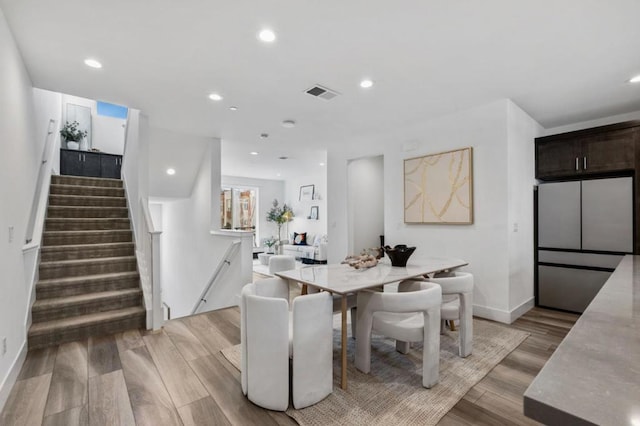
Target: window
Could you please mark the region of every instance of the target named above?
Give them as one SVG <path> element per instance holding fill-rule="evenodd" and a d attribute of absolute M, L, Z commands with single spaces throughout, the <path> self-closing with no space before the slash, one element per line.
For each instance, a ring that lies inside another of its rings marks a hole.
<path fill-rule="evenodd" d="M 100 101 L 97 101 L 97 114 L 99 115 L 112 117 L 122 119 L 126 119 L 128 112 L 128 108 L 123 106 L 118 105 Z"/>
<path fill-rule="evenodd" d="M 253 188 L 231 187 L 221 189 L 221 228 L 248 231 L 253 231 L 254 235 L 254 244 L 256 240 L 257 197 L 257 189 Z"/>

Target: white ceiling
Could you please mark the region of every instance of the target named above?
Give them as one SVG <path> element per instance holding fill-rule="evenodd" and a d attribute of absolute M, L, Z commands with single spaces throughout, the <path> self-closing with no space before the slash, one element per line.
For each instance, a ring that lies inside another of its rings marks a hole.
<path fill-rule="evenodd" d="M 336 149 L 355 140 L 375 139 L 394 131 L 400 143 L 404 126 L 503 98 L 510 98 L 546 128 L 640 109 L 640 85 L 633 86 L 625 81 L 640 72 L 640 2 L 636 0 L 476 1 L 301 0 L 297 1 L 136 0 L 87 1 L 83 0 L 0 0 L 0 4 L 13 32 L 35 86 L 51 90 L 127 105 L 144 111 L 153 127 L 223 139 L 223 174 L 272 178 L 282 167 L 281 154 L 296 158 L 288 163 L 307 171 L 324 158 L 323 149 Z M 316 82 L 340 92 L 342 96 L 327 102 L 302 93 Z M 255 34 L 266 26 L 276 31 L 278 40 L 270 46 L 258 41 Z M 103 62 L 102 70 L 88 69 L 82 63 L 89 56 Z M 375 80 L 375 86 L 365 91 L 357 85 L 363 76 Z M 299 124 L 291 130 L 279 126 L 284 119 L 294 119 Z M 221 102 L 212 102 L 206 96 L 214 90 L 225 97 Z M 249 150 L 261 152 L 255 159 L 248 156 Z M 271 134 L 265 142 L 258 136 L 264 132 Z M 229 111 L 231 104 L 240 110 Z"/>

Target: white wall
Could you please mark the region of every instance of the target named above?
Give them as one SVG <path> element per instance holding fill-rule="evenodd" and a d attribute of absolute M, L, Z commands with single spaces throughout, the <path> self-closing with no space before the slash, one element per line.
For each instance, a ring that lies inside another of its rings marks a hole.
<path fill-rule="evenodd" d="M 323 167 L 321 170 L 315 173 L 288 179 L 285 182 L 285 189 L 284 202 L 291 206 L 295 216 L 293 220 L 288 225 L 288 235 L 286 234 L 287 228 L 287 224 L 283 225 L 282 236 L 283 239 L 289 239 L 294 232 L 300 233 L 307 232 L 307 235 L 312 235 L 327 234 L 328 213 L 327 208 L 327 181 L 326 168 Z M 314 185 L 315 199 L 310 201 L 299 201 L 300 186 Z M 312 220 L 308 219 L 310 212 L 312 206 L 318 206 L 319 213 L 318 220 Z M 272 223 L 273 235 L 277 236 L 277 227 Z M 281 206 L 284 200 L 278 199 Z M 308 241 L 308 244 L 313 244 L 313 241 Z M 342 181 L 344 187 L 346 181 Z"/>
<path fill-rule="evenodd" d="M 24 359 L 26 344 L 26 331 L 25 318 L 27 314 L 28 297 L 24 274 L 22 249 L 39 166 L 45 139 L 39 136 L 34 118 L 34 102 L 32 84 L 2 11 L 0 10 L 0 190 L 0 269 L 1 273 L 0 290 L 0 340 L 6 337 L 7 351 L 4 355 L 0 352 L 0 410 L 3 406 Z M 13 237 L 11 241 L 9 228 L 13 228 Z"/>
<path fill-rule="evenodd" d="M 99 115 L 92 116 L 93 128 L 93 143 L 92 147 L 106 153 L 117 154 L 122 154 L 124 150 L 125 119 Z"/>
<path fill-rule="evenodd" d="M 511 266 L 534 261 L 525 253 L 519 253 L 516 260 L 509 257 L 509 203 L 519 201 L 518 197 L 509 198 L 509 169 L 523 167 L 525 176 L 513 183 L 512 190 L 530 194 L 533 175 L 533 158 L 528 158 L 527 149 L 533 148 L 533 140 L 521 141 L 526 147 L 509 155 L 509 120 L 518 114 L 509 101 L 501 100 L 493 103 L 401 129 L 397 129 L 374 140 L 363 140 L 349 145 L 341 152 L 330 151 L 328 160 L 329 250 L 329 263 L 339 262 L 348 252 L 348 195 L 345 185 L 348 159 L 384 154 L 384 204 L 385 242 L 390 245 L 401 244 L 416 245 L 417 249 L 410 261 L 418 261 L 425 256 L 441 256 L 461 258 L 469 262 L 467 269 L 475 275 L 474 313 L 508 323 L 511 317 L 510 282 Z M 473 146 L 474 225 L 465 226 L 404 224 L 403 219 L 403 159 L 468 146 Z M 512 214 L 526 229 L 524 206 Z M 408 151 L 403 150 L 403 141 L 412 141 Z M 532 284 L 522 284 L 531 292 Z M 509 157 L 514 164 L 508 165 Z M 513 135 L 514 141 L 520 138 Z"/>
<path fill-rule="evenodd" d="M 173 318 L 189 315 L 199 296 L 233 239 L 210 234 L 212 217 L 219 216 L 220 160 L 220 140 L 212 139 L 200 165 L 191 196 L 185 199 L 168 200 L 164 199 L 152 199 L 152 203 L 162 203 L 162 267 L 163 299 L 171 308 Z M 240 253 L 239 262 L 235 262 L 225 274 L 220 286 L 215 289 L 216 295 L 209 299 L 206 308 L 211 309 L 235 304 L 235 296 L 244 284 L 251 281 L 251 240 L 250 233 L 237 233 L 239 239 L 243 234 L 248 234 L 248 253 Z"/>
<path fill-rule="evenodd" d="M 185 198 L 191 195 L 199 170 L 200 161 L 206 154 L 213 138 L 189 135 L 153 127 L 150 132 L 149 170 L 153 178 L 150 183 L 150 195 L 156 197 Z M 174 168 L 176 172 L 172 177 L 166 174 L 167 168 Z"/>
<path fill-rule="evenodd" d="M 47 133 L 49 126 L 49 119 L 55 119 L 56 123 L 52 137 L 55 145 L 54 150 L 54 156 L 50 165 L 56 173 L 54 174 L 59 174 L 60 140 L 61 140 L 59 132 L 61 127 L 62 113 L 62 96 L 60 93 L 36 88 L 33 88 L 37 130 L 37 138 L 42 141 L 47 137 Z"/>
<path fill-rule="evenodd" d="M 284 200 L 285 186 L 284 181 L 280 180 L 257 179 L 251 178 L 232 176 L 222 176 L 221 183 L 222 187 L 232 186 L 239 187 L 258 188 L 257 219 L 256 223 L 257 227 L 256 237 L 258 244 L 261 239 L 276 235 L 277 229 L 273 223 L 267 222 L 266 217 L 268 211 L 272 206 L 273 199 L 277 199 L 281 204 Z M 220 220 L 218 220 L 217 227 L 220 228 Z"/>
<path fill-rule="evenodd" d="M 347 181 L 348 193 L 349 229 L 349 241 L 348 252 L 356 255 L 365 249 L 381 246 L 379 236 L 384 234 L 384 159 L 381 155 L 353 160 L 348 163 L 348 177 Z"/>
<path fill-rule="evenodd" d="M 67 109 L 67 104 L 73 104 L 83 106 L 91 109 L 91 127 L 92 125 L 90 148 L 94 148 L 106 153 L 122 155 L 124 151 L 125 126 L 126 120 L 106 116 L 98 115 L 97 110 L 97 101 L 90 99 L 64 94 L 62 96 L 62 122 L 63 126 L 67 119 L 66 115 Z"/>
<path fill-rule="evenodd" d="M 508 100 L 508 140 L 507 144 L 508 160 L 508 224 L 507 228 L 508 238 L 509 272 L 509 310 L 511 322 L 534 306 L 534 294 L 533 235 L 534 231 L 533 220 L 533 188 L 536 182 L 534 178 L 535 160 L 535 154 L 534 139 L 542 133 L 543 128 L 525 112 L 512 102 Z"/>

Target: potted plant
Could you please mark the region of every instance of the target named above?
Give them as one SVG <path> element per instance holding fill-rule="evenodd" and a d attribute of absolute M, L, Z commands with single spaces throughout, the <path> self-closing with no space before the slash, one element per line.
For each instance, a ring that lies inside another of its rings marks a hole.
<path fill-rule="evenodd" d="M 276 198 L 273 202 L 273 207 L 268 211 L 266 220 L 269 222 L 275 222 L 277 226 L 278 232 L 278 242 L 280 246 L 281 240 L 281 231 L 282 225 L 293 220 L 294 214 L 291 208 L 285 204 L 281 208 Z"/>
<path fill-rule="evenodd" d="M 274 237 L 270 237 L 264 240 L 264 244 L 267 248 L 267 253 L 274 253 L 273 248 L 277 241 L 276 240 Z"/>
<path fill-rule="evenodd" d="M 86 130 L 82 130 L 78 129 L 79 124 L 76 120 L 71 123 L 67 121 L 60 131 L 61 136 L 65 139 L 67 148 L 70 149 L 79 149 L 80 143 L 84 137 L 86 137 L 88 133 Z"/>

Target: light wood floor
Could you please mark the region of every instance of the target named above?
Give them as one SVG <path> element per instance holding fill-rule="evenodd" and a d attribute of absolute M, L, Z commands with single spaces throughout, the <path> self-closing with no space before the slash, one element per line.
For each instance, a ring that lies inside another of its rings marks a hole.
<path fill-rule="evenodd" d="M 64 344 L 60 346 L 30 352 L 0 418 L 0 425 L 141 425 L 288 425 L 296 423 L 285 414 L 264 410 L 250 403 L 242 394 L 239 383 L 240 373 L 221 355 L 220 349 L 240 343 L 239 311 L 236 307 L 167 322 L 162 332 L 156 333 L 134 330 L 108 337 Z M 535 308 L 511 325 L 532 334 L 480 382 L 441 420 L 441 425 L 495 424 L 506 425 L 536 424 L 522 415 L 522 394 L 577 319 L 576 315 Z"/>

